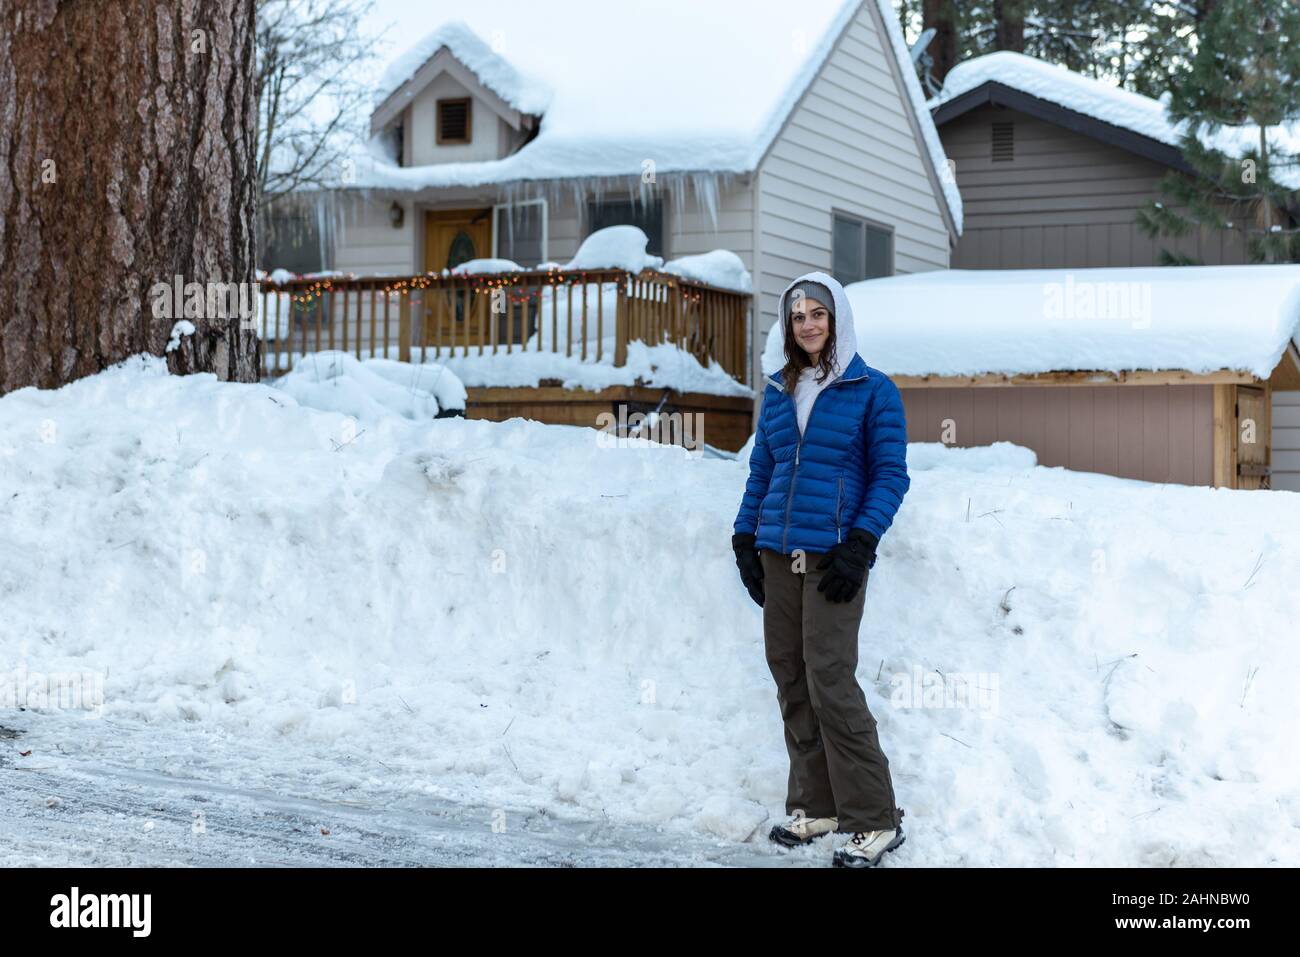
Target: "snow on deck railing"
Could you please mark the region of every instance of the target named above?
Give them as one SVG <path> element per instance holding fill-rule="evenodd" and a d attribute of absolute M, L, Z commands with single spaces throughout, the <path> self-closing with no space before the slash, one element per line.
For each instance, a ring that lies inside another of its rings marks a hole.
<path fill-rule="evenodd" d="M 616 269 L 556 269 L 367 277 L 324 273 L 288 279 L 277 272 L 261 284 L 262 375 L 286 373 L 300 356 L 326 349 L 354 352 L 358 358 L 379 356 L 409 361 L 470 356 L 547 352 L 588 362 L 626 365 L 628 342 L 671 343 L 695 356 L 706 368 L 712 358 L 739 382 L 747 382 L 745 339 L 750 295 L 650 269 L 637 273 Z"/>

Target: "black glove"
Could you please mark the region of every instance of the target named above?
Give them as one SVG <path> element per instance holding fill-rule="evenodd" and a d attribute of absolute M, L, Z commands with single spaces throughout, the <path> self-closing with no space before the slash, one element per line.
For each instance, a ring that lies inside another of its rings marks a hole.
<path fill-rule="evenodd" d="M 869 569 L 874 565 L 878 540 L 875 535 L 858 528 L 852 528 L 845 541 L 833 546 L 818 565 L 817 570 L 826 572 L 818 586 L 818 592 L 825 592 L 828 602 L 847 602 L 852 600 L 866 579 Z"/>
<path fill-rule="evenodd" d="M 762 608 L 765 598 L 763 582 L 764 576 L 759 550 L 755 546 L 755 534 L 735 534 L 732 538 L 733 549 L 742 581 L 752 599 Z"/>

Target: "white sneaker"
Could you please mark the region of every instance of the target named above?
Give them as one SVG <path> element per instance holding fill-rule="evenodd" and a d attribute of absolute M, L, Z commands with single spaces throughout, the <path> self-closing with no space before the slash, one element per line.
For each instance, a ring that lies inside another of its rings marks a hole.
<path fill-rule="evenodd" d="M 790 847 L 808 844 L 817 838 L 835 831 L 838 825 L 837 818 L 811 818 L 796 813 L 786 825 L 774 825 L 769 834 L 769 839 L 784 846 Z"/>
<path fill-rule="evenodd" d="M 834 867 L 866 868 L 877 865 L 886 852 L 894 850 L 904 842 L 905 838 L 901 828 L 897 829 L 878 830 L 865 832 L 855 832 L 847 842 L 835 851 L 833 862 Z"/>

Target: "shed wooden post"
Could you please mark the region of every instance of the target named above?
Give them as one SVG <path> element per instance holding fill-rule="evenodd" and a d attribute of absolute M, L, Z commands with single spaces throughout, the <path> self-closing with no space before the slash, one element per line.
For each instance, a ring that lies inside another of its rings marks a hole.
<path fill-rule="evenodd" d="M 1236 386 L 1229 384 L 1215 384 L 1213 390 L 1213 486 L 1217 488 L 1236 488 L 1236 416 L 1235 412 Z"/>

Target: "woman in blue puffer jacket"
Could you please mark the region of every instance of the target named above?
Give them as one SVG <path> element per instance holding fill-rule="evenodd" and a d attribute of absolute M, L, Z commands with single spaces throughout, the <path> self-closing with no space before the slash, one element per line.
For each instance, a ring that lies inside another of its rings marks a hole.
<path fill-rule="evenodd" d="M 887 761 L 880 747 L 875 722 L 856 678 L 859 627 L 863 614 L 867 579 L 880 539 L 889 527 L 910 484 L 906 468 L 906 426 L 902 400 L 893 382 L 858 356 L 852 311 L 842 285 L 828 275 L 814 271 L 790 283 L 778 302 L 784 340 L 785 367 L 768 378 L 750 460 L 750 473 L 734 527 L 733 545 L 743 584 L 762 608 L 766 657 L 776 683 L 790 762 L 786 808 L 792 820 L 771 830 L 770 839 L 787 846 L 805 844 L 834 831 L 853 835 L 833 856 L 835 866 L 870 867 L 905 840 Z"/>

